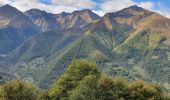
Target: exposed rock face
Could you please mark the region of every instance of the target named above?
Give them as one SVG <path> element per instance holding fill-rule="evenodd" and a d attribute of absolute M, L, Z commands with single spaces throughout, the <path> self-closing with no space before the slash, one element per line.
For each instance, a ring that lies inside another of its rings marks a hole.
<path fill-rule="evenodd" d="M 57 23 L 56 18 L 56 16 L 54 14 L 48 13 L 44 11 L 37 9 L 32 9 L 25 12 L 25 13 L 34 23 L 42 32 L 52 30 L 59 29 L 60 27 L 59 23 Z"/>
<path fill-rule="evenodd" d="M 66 13 L 64 12 L 59 14 L 55 14 L 47 13 L 47 12 L 36 9 L 32 9 L 25 12 L 25 14 L 39 27 L 41 31 L 45 31 L 59 29 L 64 29 L 73 27 L 75 28 L 79 28 L 85 25 L 86 25 L 94 20 L 97 20 L 101 18 L 96 14 L 89 10 L 77 11 L 72 12 L 74 13 Z"/>

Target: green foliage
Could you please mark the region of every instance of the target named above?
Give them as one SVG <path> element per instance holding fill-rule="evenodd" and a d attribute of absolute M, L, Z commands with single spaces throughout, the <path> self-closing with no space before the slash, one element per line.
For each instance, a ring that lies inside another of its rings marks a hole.
<path fill-rule="evenodd" d="M 163 92 L 162 88 L 155 84 L 147 83 L 140 81 L 129 82 L 125 79 L 120 77 L 117 77 L 111 78 L 107 76 L 102 74 L 96 69 L 96 65 L 80 60 L 74 60 L 72 63 L 65 72 L 60 78 L 49 90 L 49 91 L 44 93 L 42 97 L 47 98 L 42 100 L 69 100 L 168 100 L 169 96 L 168 95 L 164 95 Z"/>
<path fill-rule="evenodd" d="M 147 52 L 152 50 L 153 49 L 157 48 L 162 43 L 163 37 L 159 34 L 152 31 L 148 29 L 146 29 L 141 31 L 137 34 L 135 34 L 130 37 L 121 44 L 119 45 L 115 48 L 114 48 L 113 52 L 114 51 L 118 53 L 133 57 L 137 56 L 138 55 L 146 54 Z"/>
<path fill-rule="evenodd" d="M 47 91 L 45 91 L 41 92 L 38 96 L 38 100 L 50 100 L 50 98 Z"/>
<path fill-rule="evenodd" d="M 93 75 L 98 76 L 99 74 L 99 72 L 98 72 L 95 64 L 88 63 L 82 60 L 74 60 L 71 65 L 70 65 L 66 71 L 60 78 L 52 87 L 53 88 L 50 88 L 49 92 L 49 96 L 53 98 L 57 98 L 68 99 L 69 95 L 69 92 L 77 86 L 79 81 L 81 81 L 85 76 L 89 75 Z"/>
<path fill-rule="evenodd" d="M 163 99 L 166 100 L 170 100 L 170 93 L 169 93 L 165 94 L 165 95 Z"/>
<path fill-rule="evenodd" d="M 3 87 L 4 86 L 0 85 L 0 100 L 4 99 L 3 98 Z"/>
<path fill-rule="evenodd" d="M 96 100 L 97 86 L 97 77 L 93 75 L 87 75 L 89 76 L 85 76 L 83 80 L 82 78 L 82 82 L 81 80 L 78 85 L 75 89 L 70 92 L 70 98 L 68 99 L 73 100 Z"/>
<path fill-rule="evenodd" d="M 110 79 L 111 78 L 109 78 L 106 76 L 101 76 L 99 80 L 98 81 L 98 94 L 97 95 L 99 100 L 112 100 L 113 99 L 112 96 L 112 92 L 108 90 L 112 87 L 112 83 Z"/>
<path fill-rule="evenodd" d="M 152 84 L 146 83 L 142 81 L 136 81 L 132 83 L 129 85 L 130 92 L 131 90 L 130 94 L 130 98 L 136 100 L 136 99 L 143 100 L 161 100 L 163 96 L 163 92 L 161 88 L 157 85 L 156 84 Z"/>
<path fill-rule="evenodd" d="M 38 95 L 38 92 L 36 87 L 31 84 L 23 82 L 24 81 L 18 80 L 13 80 L 11 81 L 10 81 L 4 84 L 2 88 L 3 90 L 3 98 L 6 100 L 36 100 Z"/>

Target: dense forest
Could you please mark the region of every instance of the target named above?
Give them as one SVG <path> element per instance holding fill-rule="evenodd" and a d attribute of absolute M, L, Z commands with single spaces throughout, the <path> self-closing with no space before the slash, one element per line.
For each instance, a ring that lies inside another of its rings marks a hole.
<path fill-rule="evenodd" d="M 97 69 L 97 65 L 93 63 L 88 62 L 85 60 L 73 60 L 71 64 L 68 67 L 64 74 L 57 80 L 54 83 L 49 89 L 45 90 L 43 90 L 34 85 L 30 83 L 25 82 L 21 80 L 12 80 L 8 82 L 4 83 L 0 85 L 0 100 L 170 100 L 170 94 L 166 93 L 163 89 L 162 87 L 157 84 L 151 83 L 147 83 L 141 80 L 131 81 L 125 79 L 121 77 L 110 77 L 104 74 Z"/>

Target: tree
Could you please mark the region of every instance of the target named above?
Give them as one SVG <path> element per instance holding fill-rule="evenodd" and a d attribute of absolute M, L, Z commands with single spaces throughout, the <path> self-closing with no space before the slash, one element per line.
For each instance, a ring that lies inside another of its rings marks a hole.
<path fill-rule="evenodd" d="M 70 98 L 68 99 L 73 100 L 96 100 L 97 86 L 98 83 L 97 82 L 98 80 L 96 76 L 92 75 L 87 75 L 89 76 L 85 76 L 83 80 L 81 80 L 77 87 L 73 90 L 72 90 L 70 94 Z"/>
<path fill-rule="evenodd" d="M 170 100 L 170 93 L 168 93 L 164 95 L 163 100 Z"/>
<path fill-rule="evenodd" d="M 97 97 L 100 97 L 97 99 L 104 100 L 120 100 L 124 99 L 123 100 L 127 97 L 128 97 L 129 91 L 128 87 L 128 83 L 125 79 L 120 77 L 110 78 L 107 76 L 103 76 L 99 79 L 98 88 L 99 89 L 98 94 L 101 94 Z"/>
<path fill-rule="evenodd" d="M 163 91 L 162 90 L 158 85 L 149 83 L 145 83 L 144 81 L 136 81 L 132 82 L 129 86 L 130 91 L 131 91 L 130 95 L 130 99 L 139 100 L 162 100 L 163 95 Z"/>
<path fill-rule="evenodd" d="M 36 100 L 38 95 L 38 92 L 36 87 L 29 83 L 24 82 L 20 80 L 14 80 L 10 81 L 4 84 L 3 87 L 4 96 L 3 96 L 5 100 Z"/>
<path fill-rule="evenodd" d="M 3 94 L 4 94 L 2 85 L 0 85 L 0 100 L 3 100 Z"/>
<path fill-rule="evenodd" d="M 97 86 L 98 90 L 97 94 L 98 100 L 113 100 L 112 92 L 110 91 L 112 86 L 112 82 L 110 78 L 105 75 L 103 75 L 99 78 L 101 79 L 98 79 L 98 85 Z"/>
<path fill-rule="evenodd" d="M 83 60 L 73 60 L 73 62 L 71 64 L 62 76 L 56 81 L 52 87 L 51 89 L 50 87 L 49 93 L 48 93 L 51 98 L 58 99 L 68 99 L 69 97 L 69 92 L 74 89 L 83 78 L 88 75 L 93 75 L 97 77 L 100 75 L 99 71 L 97 69 L 95 64 L 89 63 L 87 61 Z"/>

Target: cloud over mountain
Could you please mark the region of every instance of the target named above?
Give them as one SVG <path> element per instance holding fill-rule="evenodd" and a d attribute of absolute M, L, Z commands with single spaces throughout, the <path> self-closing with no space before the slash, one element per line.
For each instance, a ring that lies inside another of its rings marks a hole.
<path fill-rule="evenodd" d="M 166 7 L 158 1 L 159 2 L 147 1 L 129 0 L 0 0 L 0 5 L 9 4 L 13 6 L 18 8 L 19 10 L 24 11 L 25 11 L 31 8 L 38 8 L 42 10 L 46 10 L 48 12 L 55 13 L 68 12 L 72 12 L 76 10 L 86 9 L 90 9 L 102 16 L 106 13 L 109 12 L 114 12 L 122 9 L 129 6 L 136 5 L 137 5 L 146 9 L 160 13 L 165 16 L 168 17 L 170 17 L 169 8 Z"/>

